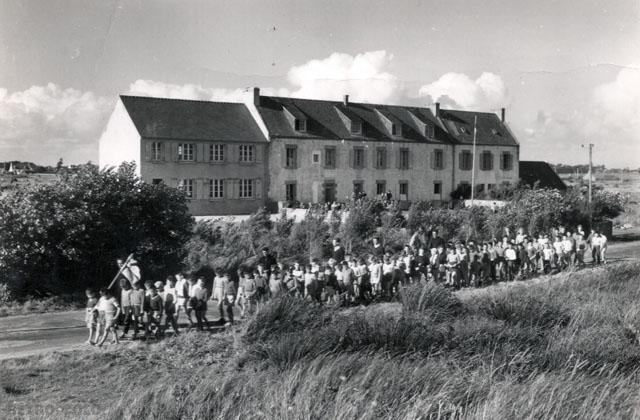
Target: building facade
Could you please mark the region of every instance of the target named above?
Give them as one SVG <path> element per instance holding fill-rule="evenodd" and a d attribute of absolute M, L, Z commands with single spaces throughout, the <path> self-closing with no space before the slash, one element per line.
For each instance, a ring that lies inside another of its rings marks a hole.
<path fill-rule="evenodd" d="M 247 214 L 265 206 L 268 150 L 266 138 L 245 105 L 238 104 L 122 96 L 100 140 L 100 167 L 115 166 L 124 161 L 134 161 L 142 181 L 153 183 L 162 183 L 182 189 L 189 200 L 189 209 L 193 215 Z"/>
<path fill-rule="evenodd" d="M 189 199 L 190 211 L 195 215 L 248 214 L 270 202 L 291 203 L 309 203 L 344 202 L 363 194 L 371 197 L 390 193 L 394 199 L 409 201 L 428 200 L 447 201 L 460 185 L 470 184 L 475 173 L 476 192 L 489 190 L 504 182 L 518 182 L 519 145 L 503 119 L 494 114 L 436 109 L 434 114 L 429 108 L 353 103 L 345 96 L 341 102 L 262 96 L 256 87 L 251 98 L 244 104 L 122 96 L 100 140 L 100 167 L 114 166 L 124 161 L 135 161 L 142 180 L 153 183 L 162 182 L 182 189 Z M 475 163 L 473 159 L 474 129 L 476 146 Z"/>

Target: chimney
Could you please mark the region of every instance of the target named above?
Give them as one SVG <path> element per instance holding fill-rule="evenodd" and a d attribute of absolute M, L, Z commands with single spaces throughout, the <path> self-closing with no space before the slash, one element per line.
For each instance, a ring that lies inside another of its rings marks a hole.
<path fill-rule="evenodd" d="M 344 95 L 343 99 L 343 103 L 345 107 L 348 106 L 349 102 L 349 95 Z"/>
<path fill-rule="evenodd" d="M 256 107 L 260 106 L 260 101 L 261 103 L 260 96 L 260 88 L 258 87 L 254 87 L 253 90 L 253 102 Z"/>
<path fill-rule="evenodd" d="M 501 119 L 502 123 L 505 123 L 505 108 L 501 108 Z"/>
<path fill-rule="evenodd" d="M 440 116 L 440 104 L 441 103 L 437 102 L 435 104 L 435 114 L 436 118 L 439 118 Z"/>

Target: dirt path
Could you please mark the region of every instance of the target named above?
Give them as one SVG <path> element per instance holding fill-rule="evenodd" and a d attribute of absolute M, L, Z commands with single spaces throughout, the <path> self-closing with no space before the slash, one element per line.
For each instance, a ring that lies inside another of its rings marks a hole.
<path fill-rule="evenodd" d="M 93 347 L 85 343 L 88 333 L 84 323 L 84 310 L 76 311 L 15 316 L 0 318 L 0 360 L 18 357 L 23 357 L 57 351 L 68 351 L 80 349 L 89 349 Z M 216 308 L 210 304 L 207 317 L 211 321 L 216 321 L 218 317 Z M 180 328 L 186 328 L 186 324 L 182 325 L 182 321 L 187 321 L 182 313 Z M 222 328 L 216 325 L 215 329 Z"/>

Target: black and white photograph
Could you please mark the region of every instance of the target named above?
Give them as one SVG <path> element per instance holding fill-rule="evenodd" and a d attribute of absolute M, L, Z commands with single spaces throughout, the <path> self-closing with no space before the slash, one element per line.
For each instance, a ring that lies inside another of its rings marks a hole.
<path fill-rule="evenodd" d="M 539 0 L 0 0 L 0 418 L 45 420 L 330 419 L 434 420 L 439 419 L 640 419 L 640 0 Z"/>

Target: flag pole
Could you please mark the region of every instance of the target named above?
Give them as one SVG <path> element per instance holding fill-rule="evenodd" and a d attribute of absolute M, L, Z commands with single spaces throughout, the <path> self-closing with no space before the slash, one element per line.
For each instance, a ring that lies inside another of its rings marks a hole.
<path fill-rule="evenodd" d="M 474 118 L 474 128 L 473 137 L 472 160 L 472 169 L 471 192 L 471 206 L 475 205 L 474 204 L 475 182 L 475 171 L 476 151 L 476 147 L 477 125 L 477 114 Z"/>
<path fill-rule="evenodd" d="M 111 282 L 108 287 L 108 289 L 111 289 L 115 282 L 118 278 L 124 269 L 127 268 L 128 264 L 132 258 L 133 257 L 133 253 L 131 253 L 119 269 L 119 270 Z"/>

